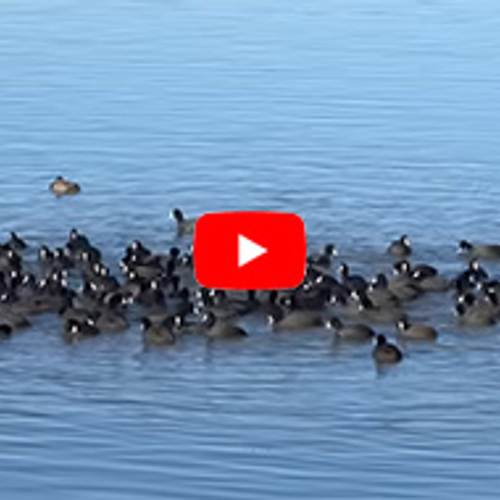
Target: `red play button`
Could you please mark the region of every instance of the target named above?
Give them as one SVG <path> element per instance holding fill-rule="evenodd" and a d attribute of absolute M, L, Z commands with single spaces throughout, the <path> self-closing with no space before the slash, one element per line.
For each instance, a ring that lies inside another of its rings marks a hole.
<path fill-rule="evenodd" d="M 303 281 L 305 271 L 306 253 L 306 240 L 304 224 L 301 218 L 294 214 L 271 212 L 223 212 L 203 215 L 196 224 L 194 239 L 194 259 L 196 279 L 201 286 L 220 289 L 267 289 L 294 288 Z"/>

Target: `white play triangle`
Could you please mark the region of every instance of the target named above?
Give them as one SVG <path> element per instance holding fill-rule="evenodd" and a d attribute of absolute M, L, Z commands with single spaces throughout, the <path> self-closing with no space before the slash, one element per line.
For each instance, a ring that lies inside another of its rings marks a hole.
<path fill-rule="evenodd" d="M 242 267 L 250 262 L 266 253 L 267 253 L 268 249 L 256 243 L 242 235 L 238 233 L 238 267 Z"/>

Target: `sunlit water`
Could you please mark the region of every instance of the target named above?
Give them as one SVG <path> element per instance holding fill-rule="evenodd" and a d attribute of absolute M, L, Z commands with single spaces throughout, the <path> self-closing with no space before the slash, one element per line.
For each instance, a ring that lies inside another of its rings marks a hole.
<path fill-rule="evenodd" d="M 450 275 L 462 268 L 453 251 L 459 238 L 499 241 L 500 157 L 500 6 L 497 2 L 362 0 L 357 1 L 185 0 L 1 0 L 0 5 L 0 231 L 17 230 L 36 248 L 41 242 L 62 245 L 71 226 L 80 228 L 100 247 L 109 263 L 116 261 L 125 245 L 137 237 L 160 252 L 174 241 L 174 228 L 167 211 L 178 205 L 190 214 L 229 209 L 274 209 L 296 212 L 306 220 L 311 248 L 333 241 L 357 271 L 388 270 L 390 263 L 382 254 L 388 241 L 406 231 L 414 241 L 417 259 L 434 263 Z M 136 324 L 125 335 L 100 337 L 71 347 L 61 342 L 59 322 L 52 316 L 36 317 L 34 328 L 0 344 L 0 482 L 2 498 L 214 498 L 394 498 L 498 498 L 500 461 L 499 394 L 500 328 L 474 334 L 456 329 L 449 297 L 423 302 L 412 313 L 442 329 L 437 345 L 408 347 L 404 363 L 385 373 L 377 373 L 370 357 L 370 346 L 336 347 L 326 332 L 297 335 L 276 335 L 257 323 L 244 343 L 208 345 L 200 338 L 189 338 L 168 350 L 144 350 Z M 48 183 L 60 173 L 81 183 L 81 195 L 57 200 L 47 190 Z"/>

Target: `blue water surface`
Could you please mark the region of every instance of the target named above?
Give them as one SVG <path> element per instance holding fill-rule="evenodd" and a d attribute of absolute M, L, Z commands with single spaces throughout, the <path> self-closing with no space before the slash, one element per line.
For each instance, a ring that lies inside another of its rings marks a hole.
<path fill-rule="evenodd" d="M 296 212 L 305 219 L 311 248 L 334 242 L 359 271 L 388 270 L 390 264 L 382 254 L 389 240 L 406 232 L 413 238 L 416 260 L 428 260 L 450 275 L 462 267 L 454 252 L 459 238 L 500 242 L 500 2 L 455 0 L 251 0 L 1 0 L 0 9 L 0 235 L 16 229 L 35 249 L 39 244 L 62 245 L 71 227 L 82 229 L 100 249 L 111 264 L 134 237 L 161 252 L 175 241 L 175 229 L 167 214 L 176 205 L 193 215 L 215 210 L 268 209 Z M 377 372 L 370 357 L 370 346 L 334 347 L 329 334 L 274 335 L 263 325 L 255 325 L 244 343 L 208 345 L 200 338 L 187 339 L 168 350 L 144 350 L 137 324 L 122 336 L 104 336 L 73 346 L 62 343 L 59 323 L 52 315 L 35 318 L 33 328 L 0 345 L 0 486 L 3 499 L 118 499 L 157 498 L 188 499 L 351 498 L 468 500 L 472 498 L 498 498 L 500 461 L 500 328 L 474 334 L 457 330 L 448 300 L 415 312 L 442 331 L 437 345 L 411 347 L 403 364 L 385 373 Z M 48 192 L 48 183 L 60 173 L 81 183 L 82 194 L 58 200 Z"/>

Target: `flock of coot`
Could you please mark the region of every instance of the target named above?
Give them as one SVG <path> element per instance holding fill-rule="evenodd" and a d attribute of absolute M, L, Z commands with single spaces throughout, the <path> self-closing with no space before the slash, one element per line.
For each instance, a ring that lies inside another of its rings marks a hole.
<path fill-rule="evenodd" d="M 427 294 L 447 293 L 453 296 L 457 325 L 484 328 L 495 324 L 500 317 L 500 282 L 491 278 L 480 263 L 480 259 L 500 259 L 500 245 L 475 245 L 463 240 L 458 246 L 466 258 L 463 270 L 451 280 L 443 276 L 432 265 L 411 263 L 412 248 L 408 237 L 404 235 L 390 244 L 386 250 L 394 259 L 392 275 L 380 273 L 370 278 L 352 273 L 347 263 L 342 262 L 334 245 L 326 244 L 322 252 L 308 256 L 305 279 L 299 287 L 292 290 L 233 292 L 199 287 L 194 278 L 192 253 L 174 246 L 165 253 L 155 253 L 136 239 L 126 248 L 119 264 L 120 273 L 113 274 L 88 236 L 73 228 L 63 246 L 52 249 L 44 245 L 39 248 L 35 262 L 25 256 L 27 244 L 15 232 L 0 247 L 0 336 L 8 337 L 18 330 L 29 327 L 31 318 L 37 314 L 54 313 L 60 318 L 62 337 L 70 344 L 105 333 L 126 331 L 134 320 L 141 324 L 144 342 L 149 345 L 171 345 L 187 334 L 204 335 L 208 340 L 244 338 L 249 334 L 241 325 L 240 318 L 251 315 L 268 323 L 273 331 L 288 332 L 330 328 L 338 342 L 374 342 L 372 354 L 377 363 L 396 363 L 404 359 L 400 348 L 376 332 L 377 325 L 393 325 L 397 338 L 407 341 L 435 341 L 439 334 L 432 325 L 413 323 L 405 309 L 407 305 Z M 193 233 L 196 220 L 185 218 L 181 210 L 176 209 L 171 213 L 177 224 L 177 236 L 184 237 Z"/>

